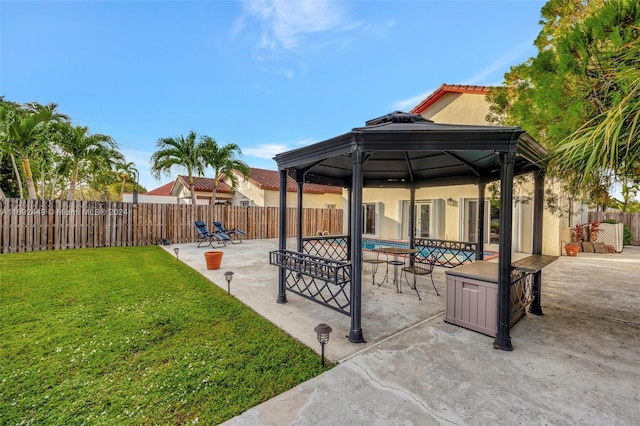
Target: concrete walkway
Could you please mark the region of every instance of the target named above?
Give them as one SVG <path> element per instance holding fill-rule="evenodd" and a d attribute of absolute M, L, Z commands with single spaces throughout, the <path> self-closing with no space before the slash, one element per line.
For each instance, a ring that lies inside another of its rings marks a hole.
<path fill-rule="evenodd" d="M 444 270 L 437 270 L 435 276 L 440 298 L 424 281 L 420 289 L 424 300 L 420 301 L 410 289 L 399 295 L 388 284 L 378 287 L 363 283 L 363 330 L 367 344 L 351 344 L 344 337 L 350 329 L 350 318 L 289 293 L 287 304 L 277 305 L 277 268 L 268 265 L 268 251 L 277 249 L 277 240 L 251 240 L 241 244 L 221 248 L 225 252 L 220 270 L 206 271 L 202 253 L 206 250 L 193 244 L 180 246 L 180 259 L 226 289 L 223 273 L 229 269 L 235 272 L 230 292 L 259 313 L 310 347 L 320 350 L 312 327 L 323 321 L 335 329 L 326 348 L 328 357 L 338 363 L 333 369 L 228 421 L 228 425 L 344 425 L 377 424 L 383 425 L 470 424 L 640 425 L 640 247 L 626 247 L 621 254 L 580 254 L 576 257 L 562 257 L 543 270 L 542 316 L 527 315 L 511 331 L 514 352 L 492 350 L 492 338 L 444 322 Z M 164 247 L 173 254 L 173 245 Z"/>

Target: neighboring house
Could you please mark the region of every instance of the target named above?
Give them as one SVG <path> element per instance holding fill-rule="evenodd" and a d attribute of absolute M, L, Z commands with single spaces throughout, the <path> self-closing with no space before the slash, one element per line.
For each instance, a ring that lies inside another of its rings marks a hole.
<path fill-rule="evenodd" d="M 175 182 L 170 182 L 166 184 L 142 194 L 137 195 L 138 200 L 136 201 L 139 203 L 147 203 L 170 204 L 177 204 L 177 198 L 171 194 L 171 190 Z M 123 193 L 123 202 L 133 202 L 133 193 Z"/>
<path fill-rule="evenodd" d="M 174 181 L 142 194 L 138 194 L 138 203 L 182 204 L 191 204 L 191 194 L 189 190 L 188 176 L 180 175 Z M 196 201 L 198 205 L 206 205 L 210 203 L 214 180 L 210 178 L 200 177 L 194 177 L 194 187 L 196 194 Z M 217 203 L 228 203 L 233 195 L 231 187 L 225 183 L 218 184 L 216 196 Z M 123 202 L 133 202 L 133 193 L 123 193 Z"/>
<path fill-rule="evenodd" d="M 250 177 L 246 180 L 238 174 L 238 184 L 235 194 L 232 199 L 231 204 L 239 206 L 279 207 L 279 197 L 280 177 L 278 171 L 255 168 L 250 168 Z M 303 208 L 344 208 L 346 201 L 342 196 L 342 188 L 324 185 L 304 183 L 303 188 L 304 195 L 303 202 Z M 297 207 L 297 186 L 293 178 L 288 177 L 287 184 L 287 207 Z"/>
<path fill-rule="evenodd" d="M 246 179 L 238 174 L 238 186 L 235 191 L 232 190 L 229 179 L 223 177 L 218 184 L 216 195 L 216 203 L 240 206 L 279 207 L 279 172 L 265 169 L 250 168 L 250 178 Z M 146 193 L 138 195 L 138 203 L 146 203 L 191 204 L 191 196 L 188 185 L 188 176 L 179 175 L 176 180 Z M 305 194 L 303 208 L 343 208 L 342 188 L 315 184 L 304 184 L 303 189 Z M 194 177 L 194 185 L 198 205 L 210 204 L 214 178 Z M 295 181 L 289 176 L 287 186 L 287 205 L 291 207 L 297 206 L 297 187 Z M 123 202 L 133 202 L 132 193 L 124 193 Z"/>
<path fill-rule="evenodd" d="M 446 240 L 475 242 L 477 229 L 478 189 L 475 185 L 421 188 L 415 191 L 415 236 Z M 486 119 L 489 108 L 486 96 L 490 88 L 483 86 L 453 85 L 443 84 L 410 111 L 438 123 L 457 124 L 491 125 Z M 363 192 L 364 216 L 364 234 L 380 238 L 408 240 L 410 231 L 407 226 L 409 219 L 410 194 L 408 189 L 365 188 Z M 520 252 L 532 252 L 532 225 L 533 205 L 528 200 L 533 188 L 532 180 L 520 187 L 514 195 L 515 200 L 513 214 L 513 249 Z M 543 254 L 561 255 L 561 230 L 570 225 L 567 219 L 552 214 L 545 208 L 543 220 Z M 491 195 L 488 184 L 485 196 L 485 248 L 497 250 L 499 234 L 499 208 L 491 206 Z"/>

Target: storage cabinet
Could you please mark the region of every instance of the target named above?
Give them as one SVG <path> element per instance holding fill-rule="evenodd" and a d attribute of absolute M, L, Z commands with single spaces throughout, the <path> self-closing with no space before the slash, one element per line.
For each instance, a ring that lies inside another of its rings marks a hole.
<path fill-rule="evenodd" d="M 498 264 L 493 262 L 478 261 L 469 264 L 460 266 L 446 272 L 446 294 L 445 321 L 469 329 L 494 337 L 497 333 L 498 301 Z M 514 325 L 525 313 L 525 306 L 520 303 L 520 298 L 512 298 L 510 327 Z M 512 287 L 511 292 L 520 290 Z M 522 281 L 518 281 L 516 285 L 522 285 Z"/>

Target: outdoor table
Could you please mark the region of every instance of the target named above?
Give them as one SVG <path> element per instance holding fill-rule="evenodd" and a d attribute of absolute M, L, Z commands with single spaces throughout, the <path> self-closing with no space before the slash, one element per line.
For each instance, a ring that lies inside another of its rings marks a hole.
<path fill-rule="evenodd" d="M 400 261 L 399 258 L 400 255 L 408 255 L 413 256 L 421 250 L 416 249 L 397 247 L 380 247 L 372 250 L 376 252 L 380 252 L 388 254 L 392 254 L 394 256 L 394 260 L 387 262 L 394 266 L 394 285 L 396 286 L 397 292 L 401 292 L 401 285 L 399 285 L 398 274 L 398 266 L 404 265 L 404 261 Z"/>
<path fill-rule="evenodd" d="M 545 267 L 559 258 L 555 256 L 537 254 L 535 255 L 531 255 L 512 263 L 512 267 L 515 269 L 521 270 L 528 273 L 536 273 L 540 271 Z"/>

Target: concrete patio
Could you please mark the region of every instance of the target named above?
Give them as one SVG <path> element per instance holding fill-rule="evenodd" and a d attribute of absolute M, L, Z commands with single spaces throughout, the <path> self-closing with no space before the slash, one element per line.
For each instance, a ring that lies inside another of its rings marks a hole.
<path fill-rule="evenodd" d="M 368 269 L 363 272 L 362 326 L 366 344 L 352 344 L 346 339 L 350 326 L 349 317 L 290 293 L 286 304 L 277 304 L 277 268 L 268 264 L 268 252 L 277 249 L 277 240 L 249 240 L 243 243 L 220 248 L 224 253 L 221 270 L 206 270 L 203 252 L 212 248 L 196 248 L 197 244 L 162 246 L 174 256 L 173 247 L 181 247 L 178 258 L 226 290 L 225 271 L 234 271 L 231 293 L 273 323 L 315 350 L 320 350 L 313 328 L 319 323 L 329 323 L 333 329 L 326 351 L 327 358 L 338 363 L 333 369 L 230 420 L 229 425 L 394 424 L 583 424 L 631 425 L 640 423 L 640 311 L 638 307 L 640 292 L 640 247 L 628 247 L 620 254 L 580 254 L 576 257 L 562 257 L 543 270 L 542 301 L 544 316 L 527 315 L 510 330 L 514 352 L 497 351 L 492 348 L 493 338 L 444 322 L 445 276 L 443 268 L 436 268 L 434 278 L 441 296 L 436 296 L 430 284 L 422 281 L 419 288 L 423 301 L 405 285 L 400 295 L 389 282 L 380 287 L 371 285 Z M 287 247 L 296 247 L 293 241 Z"/>

